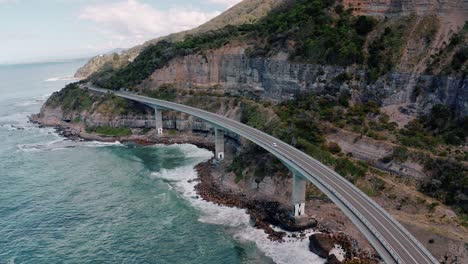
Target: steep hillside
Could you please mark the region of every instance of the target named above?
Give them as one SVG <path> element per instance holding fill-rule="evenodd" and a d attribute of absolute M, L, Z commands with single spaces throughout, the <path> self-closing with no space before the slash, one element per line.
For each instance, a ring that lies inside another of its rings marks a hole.
<path fill-rule="evenodd" d="M 229 9 L 206 23 L 196 28 L 186 31 L 176 33 L 150 40 L 141 45 L 136 46 L 125 51 L 118 55 L 112 54 L 95 56 L 85 65 L 75 72 L 75 78 L 87 78 L 93 73 L 100 71 L 105 71 L 111 69 L 116 69 L 126 65 L 135 59 L 141 51 L 144 48 L 157 43 L 162 40 L 169 41 L 179 41 L 188 35 L 194 35 L 222 28 L 228 25 L 239 25 L 247 23 L 252 23 L 257 21 L 274 9 L 281 5 L 295 1 L 293 0 L 245 0 Z"/>
<path fill-rule="evenodd" d="M 468 28 L 465 2 L 397 1 L 356 1 L 298 0 L 279 7 L 276 2 L 265 1 L 266 9 L 277 7 L 255 22 L 216 29 L 166 41 L 156 41 L 146 46 L 129 62 L 121 64 L 121 57 L 114 56 L 113 62 L 91 74 L 80 86 L 72 85 L 52 96 L 34 120 L 43 124 L 77 128 L 82 131 L 145 137 L 158 141 L 158 137 L 151 133 L 152 109 L 142 108 L 111 96 L 97 96 L 84 89 L 88 81 L 109 89 L 127 89 L 148 96 L 195 106 L 230 117 L 269 133 L 294 146 L 334 169 L 378 202 L 412 230 L 423 243 L 442 260 L 447 255 L 459 257 L 463 261 L 468 258 L 464 245 L 467 241 L 468 197 L 466 193 L 468 176 L 468 78 Z M 288 170 L 262 149 L 231 135 L 237 153 L 218 174 L 227 175 L 228 187 L 238 191 L 279 192 L 277 199 L 288 200 L 289 192 L 279 191 L 288 178 Z M 174 134 L 187 132 L 208 137 L 212 131 L 210 125 L 182 114 L 164 112 L 164 127 Z M 347 221 L 339 219 L 319 191 L 309 185 L 308 192 L 311 214 L 330 217 L 327 223 L 335 229 L 355 234 Z M 227 19 L 220 17 L 215 24 L 222 25 Z M 356 10 L 347 7 L 368 5 Z M 462 12 L 461 17 L 448 15 Z M 245 0 L 242 4 L 259 2 Z"/>
<path fill-rule="evenodd" d="M 466 119 L 468 115 L 467 42 L 468 25 L 452 35 L 448 44 L 425 62 L 425 53 L 432 48 L 433 37 L 437 34 L 439 21 L 437 13 L 404 15 L 390 19 L 377 19 L 365 16 L 353 16 L 351 10 L 328 1 L 298 1 L 290 6 L 284 6 L 255 23 L 228 27 L 194 36 L 188 36 L 182 41 L 171 42 L 161 41 L 144 49 L 132 63 L 120 69 L 94 73 L 89 80 L 104 88 L 113 89 L 125 88 L 152 96 L 177 97 L 180 93 L 184 95 L 203 94 L 232 98 L 239 97 L 275 105 L 310 97 L 310 105 L 318 95 L 319 103 L 316 108 L 305 108 L 316 112 L 307 117 L 343 129 L 399 145 L 434 151 L 448 145 L 461 145 L 467 138 Z M 284 140 L 295 145 L 302 138 L 312 144 L 319 144 L 324 142 L 305 130 L 299 133 L 297 129 L 306 124 L 297 124 L 295 137 L 287 136 Z M 266 130 L 269 119 L 257 117 L 253 125 Z M 291 128 L 285 125 L 268 132 L 280 135 Z M 410 52 L 415 43 L 421 44 L 419 49 Z M 463 206 L 464 195 L 455 203 Z M 373 111 L 373 116 L 365 115 L 362 111 Z M 420 72 L 435 73 L 439 75 L 421 74 Z M 297 115 L 301 116 L 300 109 L 295 109 Z M 322 126 L 322 137 L 327 128 Z M 461 154 L 460 159 L 465 160 L 465 156 Z M 422 160 L 414 159 L 422 165 Z"/>
<path fill-rule="evenodd" d="M 95 73 L 91 79 L 101 86 L 113 89 L 120 87 L 146 89 L 155 89 L 162 84 L 172 84 L 178 86 L 208 86 L 219 85 L 224 89 L 236 93 L 240 92 L 272 99 L 286 99 L 295 94 L 306 91 L 320 91 L 330 85 L 338 89 L 344 84 L 353 91 L 362 102 L 371 99 L 382 105 L 393 121 L 404 127 L 417 114 L 428 113 L 432 107 L 438 104 L 446 105 L 462 116 L 468 114 L 468 98 L 465 75 L 467 68 L 466 52 L 467 48 L 467 28 L 452 32 L 449 39 L 441 45 L 438 41 L 443 26 L 440 22 L 444 19 L 437 13 L 429 13 L 422 15 L 411 14 L 388 19 L 379 19 L 363 16 L 355 16 L 350 9 L 345 10 L 341 4 L 332 6 L 327 2 L 299 2 L 292 7 L 274 12 L 257 23 L 225 28 L 190 37 L 176 43 L 160 42 L 145 49 L 135 61 L 126 67 L 116 70 L 108 70 Z M 341 81 L 333 79 L 341 74 L 347 75 Z"/>

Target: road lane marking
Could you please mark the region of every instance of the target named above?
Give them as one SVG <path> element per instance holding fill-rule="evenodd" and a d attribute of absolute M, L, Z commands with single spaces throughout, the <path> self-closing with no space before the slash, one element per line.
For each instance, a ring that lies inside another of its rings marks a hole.
<path fill-rule="evenodd" d="M 275 153 L 288 160 L 306 172 L 311 177 L 315 178 L 320 181 L 329 182 L 337 187 L 351 200 L 355 202 L 355 205 L 349 204 L 359 212 L 355 206 L 356 204 L 363 209 L 360 210 L 365 212 L 379 225 L 397 242 L 412 259 L 416 261 L 403 245 L 393 235 L 381 221 L 384 220 L 389 224 L 392 229 L 397 229 L 400 236 L 408 243 L 426 260 L 426 254 L 421 254 L 420 248 L 415 246 L 415 242 L 397 225 L 384 212 L 380 212 L 384 209 L 378 207 L 370 201 L 366 199 L 364 195 L 353 189 L 354 185 L 348 184 L 344 178 L 324 165 L 315 160 L 301 151 L 280 140 L 273 137 L 263 132 L 234 120 L 206 111 L 192 107 L 137 95 L 116 93 L 112 93 L 122 97 L 152 105 L 158 105 L 166 107 L 189 114 L 194 115 L 211 123 L 207 118 L 223 123 L 225 123 L 226 128 L 232 127 L 241 132 L 237 134 L 248 133 L 252 139 L 257 140 L 269 148 L 268 139 L 277 141 L 284 145 L 280 148 L 283 152 L 275 150 L 266 150 Z M 289 154 L 306 165 L 305 167 L 283 154 Z M 309 168 L 309 170 L 315 171 L 320 174 L 317 178 L 309 173 L 304 167 Z M 343 188 L 349 189 L 358 197 L 360 201 L 357 200 Z M 401 258 L 392 245 L 389 245 L 395 253 Z M 370 213 L 367 207 L 378 214 Z M 106 90 L 93 88 L 99 91 L 105 92 Z M 360 221 L 366 225 L 366 221 L 360 220 Z M 376 219 L 377 216 L 383 219 Z M 337 194 L 343 195 L 339 191 Z M 358 219 L 362 218 L 357 215 Z M 371 224 L 376 228 L 375 225 L 369 222 Z M 332 193 L 336 191 L 330 190 Z"/>

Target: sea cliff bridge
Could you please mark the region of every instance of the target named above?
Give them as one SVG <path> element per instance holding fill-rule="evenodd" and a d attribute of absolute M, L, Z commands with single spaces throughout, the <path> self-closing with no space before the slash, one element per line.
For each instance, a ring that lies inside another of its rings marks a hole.
<path fill-rule="evenodd" d="M 356 226 L 372 245 L 386 263 L 410 263 L 414 264 L 439 263 L 406 229 L 375 202 L 347 180 L 326 166 L 294 147 L 252 127 L 219 115 L 192 107 L 184 105 L 125 92 L 120 92 L 103 89 L 88 85 L 88 89 L 100 93 L 112 93 L 117 96 L 142 103 L 155 109 L 156 123 L 156 128 L 158 135 L 163 133 L 161 110 L 175 110 L 195 116 L 215 126 L 215 155 L 218 160 L 224 159 L 224 131 L 230 131 L 251 141 L 268 151 L 282 161 L 293 173 L 292 215 L 296 218 L 304 217 L 305 201 L 305 189 L 307 180 L 316 186 L 334 202 Z"/>

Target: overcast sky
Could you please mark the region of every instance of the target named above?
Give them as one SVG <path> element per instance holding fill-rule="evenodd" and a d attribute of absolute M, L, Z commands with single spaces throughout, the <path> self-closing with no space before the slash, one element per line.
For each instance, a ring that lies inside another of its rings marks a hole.
<path fill-rule="evenodd" d="M 117 48 L 128 48 L 153 38 L 175 32 L 192 28 L 207 21 L 241 0 L 200 0 L 196 1 L 184 0 L 40 0 L 0 0 L 0 64 L 56 60 L 89 56 L 99 54 Z"/>

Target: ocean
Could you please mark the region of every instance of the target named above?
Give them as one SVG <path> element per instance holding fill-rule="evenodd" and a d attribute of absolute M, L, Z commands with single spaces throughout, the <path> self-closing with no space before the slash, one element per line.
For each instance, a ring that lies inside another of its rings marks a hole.
<path fill-rule="evenodd" d="M 245 210 L 220 206 L 199 199 L 194 190 L 195 183 L 188 181 L 197 177 L 194 166 L 211 158 L 213 153 L 190 144 L 176 145 L 135 146 L 131 144 L 71 141 L 60 136 L 51 128 L 41 128 L 28 122 L 27 116 L 38 112 L 49 95 L 75 80 L 70 77 L 85 60 L 74 61 L 0 66 L 0 201 L 0 264 L 27 263 L 200 263 L 325 263 L 320 258 L 308 251 L 308 241 L 293 240 L 282 243 L 269 241 L 264 231 L 253 228 Z"/>

